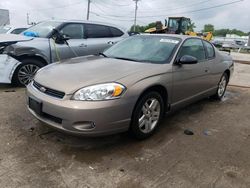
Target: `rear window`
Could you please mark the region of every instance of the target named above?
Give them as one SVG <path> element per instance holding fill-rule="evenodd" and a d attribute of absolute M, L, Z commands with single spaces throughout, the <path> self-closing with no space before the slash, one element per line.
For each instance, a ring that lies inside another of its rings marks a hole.
<path fill-rule="evenodd" d="M 108 38 L 113 37 L 113 36 L 108 26 L 101 25 L 91 24 L 86 24 L 86 36 L 89 38 Z"/>
<path fill-rule="evenodd" d="M 112 27 L 110 27 L 110 30 L 114 38 L 115 37 L 119 37 L 123 35 L 124 33 L 120 30 L 116 28 Z"/>

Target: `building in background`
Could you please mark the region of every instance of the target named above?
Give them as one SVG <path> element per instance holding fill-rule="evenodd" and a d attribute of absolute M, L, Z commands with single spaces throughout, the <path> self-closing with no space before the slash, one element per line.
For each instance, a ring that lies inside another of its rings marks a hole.
<path fill-rule="evenodd" d="M 4 9 L 0 9 L 0 26 L 7 25 L 11 24 L 10 23 L 9 12 L 9 10 Z"/>

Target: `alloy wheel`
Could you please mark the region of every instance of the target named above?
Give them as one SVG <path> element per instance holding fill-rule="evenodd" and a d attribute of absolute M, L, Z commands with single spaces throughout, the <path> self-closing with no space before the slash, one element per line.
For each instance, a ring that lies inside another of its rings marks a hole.
<path fill-rule="evenodd" d="M 27 85 L 32 81 L 35 74 L 39 69 L 40 67 L 36 65 L 32 64 L 27 64 L 23 66 L 19 69 L 18 74 L 18 78 L 21 84 L 26 85 Z"/>
<path fill-rule="evenodd" d="M 155 98 L 151 98 L 147 100 L 142 107 L 139 118 L 139 127 L 140 131 L 144 133 L 148 133 L 152 131 L 153 131 L 157 124 L 160 118 L 161 108 L 160 102 Z"/>
<path fill-rule="evenodd" d="M 225 76 L 223 76 L 220 81 L 219 83 L 218 90 L 218 96 L 221 97 L 222 97 L 226 89 L 227 84 L 227 80 Z"/>

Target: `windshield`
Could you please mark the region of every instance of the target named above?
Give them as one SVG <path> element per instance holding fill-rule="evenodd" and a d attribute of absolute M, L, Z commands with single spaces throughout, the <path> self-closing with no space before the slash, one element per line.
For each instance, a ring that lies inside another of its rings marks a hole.
<path fill-rule="evenodd" d="M 140 62 L 163 63 L 169 63 L 171 55 L 180 42 L 180 39 L 173 37 L 161 36 L 140 35 L 134 36 L 133 36 L 126 39 L 118 43 L 110 48 L 103 53 L 106 57 L 136 61 Z"/>
<path fill-rule="evenodd" d="M 11 28 L 12 27 L 8 27 L 4 26 L 6 27 L 0 27 L 0 34 L 4 34 L 8 32 Z"/>
<path fill-rule="evenodd" d="M 23 32 L 24 35 L 29 36 L 45 38 L 48 37 L 49 33 L 55 28 L 59 26 L 62 22 L 50 21 L 45 21 L 47 22 L 42 22 L 37 24 L 37 25 L 31 27 L 27 30 Z"/>
<path fill-rule="evenodd" d="M 179 28 L 180 19 L 169 19 L 169 28 L 176 30 Z"/>

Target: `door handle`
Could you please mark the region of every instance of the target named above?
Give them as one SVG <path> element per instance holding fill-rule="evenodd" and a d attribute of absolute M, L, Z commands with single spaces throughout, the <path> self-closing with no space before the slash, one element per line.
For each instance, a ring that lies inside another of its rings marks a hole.
<path fill-rule="evenodd" d="M 79 47 L 87 47 L 87 45 L 85 44 L 80 44 Z"/>
<path fill-rule="evenodd" d="M 109 41 L 108 44 L 113 45 L 115 43 L 113 41 Z"/>

